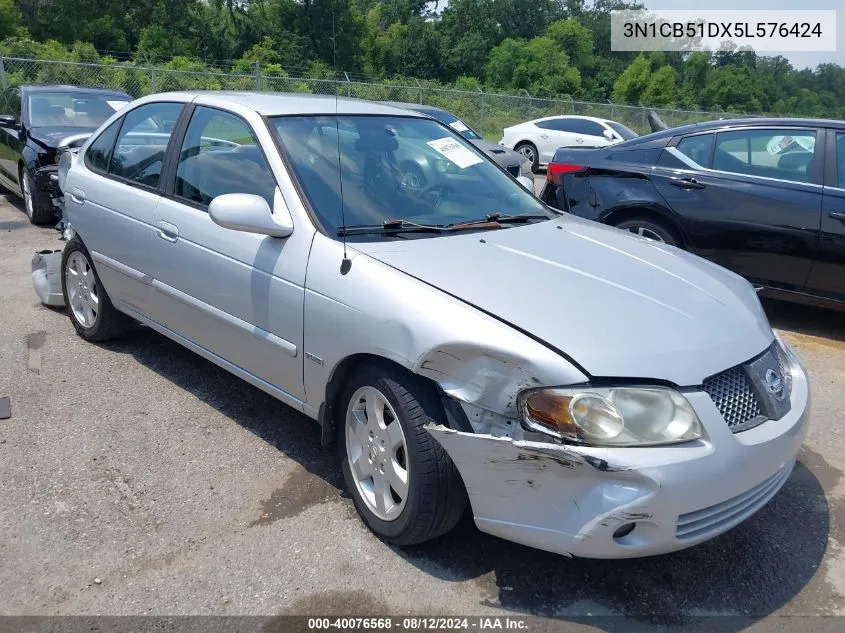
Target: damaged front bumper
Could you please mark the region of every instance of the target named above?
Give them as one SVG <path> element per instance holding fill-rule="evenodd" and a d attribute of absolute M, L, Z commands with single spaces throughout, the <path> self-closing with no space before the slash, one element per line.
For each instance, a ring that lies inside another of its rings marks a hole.
<path fill-rule="evenodd" d="M 807 428 L 810 400 L 806 373 L 797 366 L 793 371 L 792 408 L 785 416 L 736 435 L 731 432 L 709 395 L 703 392 L 684 394 L 696 411 L 707 433 L 706 439 L 673 446 L 625 448 L 595 448 L 518 440 L 486 434 L 459 432 L 439 425 L 427 427 L 457 465 L 469 495 L 478 529 L 493 535 L 547 551 L 590 558 L 630 558 L 671 552 L 703 542 L 741 523 L 768 502 L 788 479 Z"/>

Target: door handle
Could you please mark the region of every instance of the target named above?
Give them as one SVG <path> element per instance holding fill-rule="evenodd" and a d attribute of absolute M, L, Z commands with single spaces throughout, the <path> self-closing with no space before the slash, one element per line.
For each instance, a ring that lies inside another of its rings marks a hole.
<path fill-rule="evenodd" d="M 584 143 L 584 139 L 581 137 L 576 137 L 576 142 L 579 143 Z"/>
<path fill-rule="evenodd" d="M 699 182 L 694 178 L 670 178 L 669 183 L 674 186 L 686 189 L 704 189 L 705 185 Z"/>
<path fill-rule="evenodd" d="M 548 135 L 546 134 L 541 134 L 540 138 L 541 137 L 543 139 L 548 139 Z"/>
<path fill-rule="evenodd" d="M 158 224 L 158 236 L 163 239 L 170 242 L 176 242 L 179 237 L 179 231 L 177 226 L 165 221 L 160 221 Z"/>
<path fill-rule="evenodd" d="M 77 204 L 83 204 L 85 201 L 85 192 L 78 188 L 73 188 L 69 195 L 72 201 Z"/>
<path fill-rule="evenodd" d="M 844 224 L 845 224 L 845 213 L 837 212 L 829 212 L 828 215 L 831 219 L 837 220 Z"/>

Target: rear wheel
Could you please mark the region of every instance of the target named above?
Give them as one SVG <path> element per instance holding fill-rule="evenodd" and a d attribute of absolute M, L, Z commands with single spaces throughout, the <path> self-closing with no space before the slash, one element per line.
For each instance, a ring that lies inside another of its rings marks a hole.
<path fill-rule="evenodd" d="M 78 238 L 72 238 L 66 245 L 62 255 L 62 286 L 64 298 L 72 324 L 79 335 L 88 341 L 102 341 L 114 338 L 125 332 L 132 322 L 129 317 L 115 309 L 110 300 L 97 275 L 87 250 Z"/>
<path fill-rule="evenodd" d="M 536 147 L 533 143 L 527 142 L 518 144 L 515 148 L 515 151 L 522 155 L 525 159 L 529 161 L 531 165 L 532 172 L 536 172 L 539 167 L 539 155 Z"/>
<path fill-rule="evenodd" d="M 431 386 L 419 377 L 387 364 L 367 364 L 359 367 L 349 380 L 342 395 L 339 410 L 345 415 L 338 425 L 343 474 L 357 510 L 368 527 L 382 539 L 398 545 L 408 545 L 427 541 L 451 530 L 463 514 L 468 499 L 456 467 L 444 450 L 423 426 L 429 423 L 441 423 L 446 418 L 439 397 Z"/>
<path fill-rule="evenodd" d="M 659 222 L 645 218 L 636 217 L 624 221 L 616 225 L 617 228 L 633 233 L 651 240 L 668 244 L 672 246 L 680 246 L 680 241 L 675 232 L 670 228 Z"/>
<path fill-rule="evenodd" d="M 55 217 L 50 199 L 41 192 L 37 190 L 28 169 L 22 166 L 19 173 L 21 188 L 27 215 L 31 223 L 37 225 L 50 223 Z"/>

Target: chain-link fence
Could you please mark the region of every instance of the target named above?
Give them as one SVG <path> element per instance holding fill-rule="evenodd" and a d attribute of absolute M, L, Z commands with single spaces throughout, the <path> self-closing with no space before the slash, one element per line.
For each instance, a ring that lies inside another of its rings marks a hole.
<path fill-rule="evenodd" d="M 489 140 L 498 141 L 504 128 L 524 121 L 552 115 L 578 114 L 615 120 L 640 133 L 650 131 L 646 115 L 653 109 L 671 127 L 715 118 L 741 116 L 746 114 L 653 108 L 620 104 L 541 98 L 527 94 L 498 94 L 460 90 L 414 81 L 414 85 L 399 85 L 393 81 L 373 82 L 350 78 L 343 72 L 336 78 L 265 74 L 259 64 L 254 64 L 250 73 L 213 70 L 188 71 L 126 63 L 103 64 L 0 57 L 0 86 L 28 84 L 63 84 L 116 89 L 137 97 L 157 92 L 180 90 L 237 90 L 310 93 L 344 96 L 379 101 L 405 102 L 439 107 L 454 113 Z"/>

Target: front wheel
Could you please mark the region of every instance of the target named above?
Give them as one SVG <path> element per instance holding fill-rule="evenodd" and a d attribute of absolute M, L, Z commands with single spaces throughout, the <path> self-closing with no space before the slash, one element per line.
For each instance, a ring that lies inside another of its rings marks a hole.
<path fill-rule="evenodd" d="M 530 162 L 532 172 L 536 172 L 539 167 L 539 154 L 535 144 L 528 142 L 518 144 L 515 148 L 515 150 Z"/>
<path fill-rule="evenodd" d="M 64 298 L 72 324 L 79 335 L 88 341 L 104 341 L 115 337 L 123 333 L 131 323 L 131 319 L 115 309 L 94 268 L 89 254 L 82 243 L 77 237 L 67 242 L 62 255 L 62 286 Z"/>
<path fill-rule="evenodd" d="M 339 410 L 344 418 L 338 421 L 339 442 L 344 478 L 359 514 L 370 529 L 382 539 L 398 545 L 410 545 L 430 540 L 451 530 L 464 512 L 467 500 L 466 493 L 456 467 L 442 447 L 423 427 L 430 422 L 441 423 L 446 418 L 438 395 L 428 383 L 419 377 L 385 364 L 367 364 L 359 367 L 345 387 Z"/>
<path fill-rule="evenodd" d="M 52 221 L 55 216 L 49 197 L 37 190 L 29 170 L 25 167 L 21 167 L 19 176 L 23 198 L 27 215 L 31 223 L 37 225 L 46 224 Z"/>

